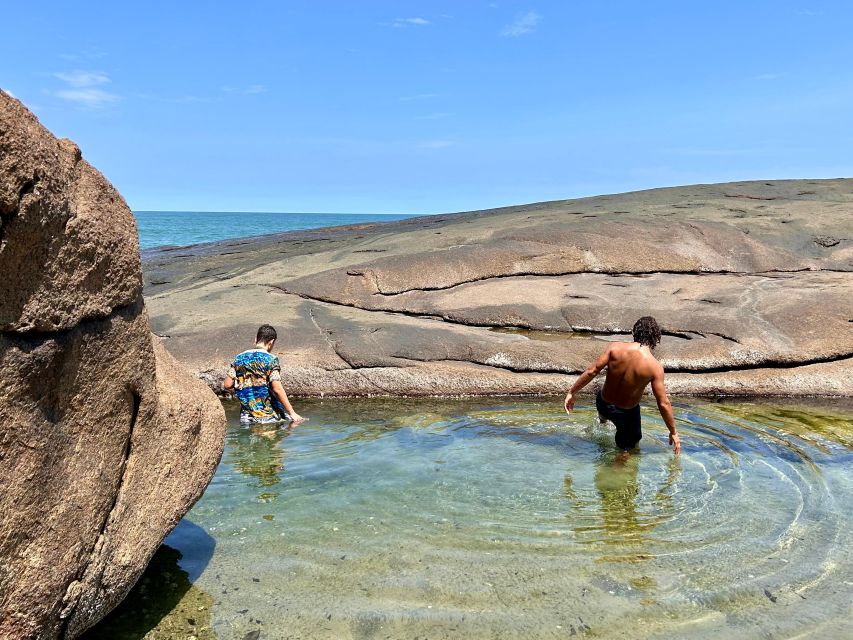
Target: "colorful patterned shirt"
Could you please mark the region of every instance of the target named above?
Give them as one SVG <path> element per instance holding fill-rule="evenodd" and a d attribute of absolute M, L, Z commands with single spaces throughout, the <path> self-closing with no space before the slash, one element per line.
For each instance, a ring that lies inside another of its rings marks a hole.
<path fill-rule="evenodd" d="M 234 380 L 236 394 L 242 404 L 240 420 L 243 424 L 276 422 L 286 419 L 287 414 L 279 401 L 271 395 L 270 386 L 272 382 L 281 380 L 281 370 L 278 357 L 273 355 L 262 349 L 257 348 L 245 351 L 237 355 L 227 374 Z"/>

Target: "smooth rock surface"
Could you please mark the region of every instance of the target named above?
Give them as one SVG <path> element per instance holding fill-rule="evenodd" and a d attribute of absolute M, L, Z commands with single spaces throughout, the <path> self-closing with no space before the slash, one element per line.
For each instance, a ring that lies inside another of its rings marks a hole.
<path fill-rule="evenodd" d="M 118 192 L 82 158 L 73 143 L 56 140 L 19 102 L 0 92 L 0 267 L 4 275 L 0 285 L 0 613 L 0 638 L 75 638 L 119 603 L 136 581 L 160 543 L 203 492 L 221 456 L 225 424 L 221 405 L 205 385 L 188 374 L 151 334 L 141 294 L 141 274 L 134 218 Z"/>
<path fill-rule="evenodd" d="M 386 394 L 441 394 L 559 393 L 612 340 L 625 338 L 638 316 L 656 315 L 666 333 L 657 353 L 667 367 L 669 387 L 681 393 L 749 395 L 853 395 L 853 179 L 730 183 L 680 187 L 407 220 L 148 251 L 144 257 L 145 289 L 155 331 L 166 337 L 170 351 L 215 387 L 232 355 L 252 343 L 255 327 L 267 321 L 278 328 L 289 391 L 311 395 Z"/>

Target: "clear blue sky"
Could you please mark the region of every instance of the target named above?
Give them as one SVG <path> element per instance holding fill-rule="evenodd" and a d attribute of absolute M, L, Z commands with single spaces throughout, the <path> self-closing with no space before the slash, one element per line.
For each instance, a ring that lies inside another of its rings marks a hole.
<path fill-rule="evenodd" d="M 53 132 L 77 141 L 86 157 L 110 178 L 135 209 L 407 213 L 436 213 L 679 184 L 743 179 L 853 176 L 853 2 L 765 2 L 547 1 L 304 1 L 298 2 L 11 2 L 4 5 L 0 58 L 0 86 L 24 101 Z"/>

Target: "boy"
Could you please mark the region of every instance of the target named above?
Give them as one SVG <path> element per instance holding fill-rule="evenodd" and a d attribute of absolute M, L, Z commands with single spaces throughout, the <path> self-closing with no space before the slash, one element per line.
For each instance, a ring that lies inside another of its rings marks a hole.
<path fill-rule="evenodd" d="M 228 391 L 234 390 L 241 403 L 240 424 L 264 424 L 290 419 L 292 427 L 306 420 L 293 409 L 281 382 L 281 370 L 278 357 L 271 353 L 277 337 L 276 329 L 266 324 L 258 328 L 255 347 L 239 354 L 235 359 L 223 383 L 223 390 Z"/>

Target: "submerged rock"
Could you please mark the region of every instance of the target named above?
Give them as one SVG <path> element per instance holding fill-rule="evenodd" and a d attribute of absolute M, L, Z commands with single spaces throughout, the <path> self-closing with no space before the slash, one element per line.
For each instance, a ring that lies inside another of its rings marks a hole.
<path fill-rule="evenodd" d="M 167 541 L 157 551 L 143 574 L 126 599 L 103 620 L 85 635 L 85 640 L 138 640 L 145 637 L 161 640 L 188 640 L 193 636 L 198 640 L 216 640 L 216 636 L 211 627 L 211 610 L 214 605 L 213 596 L 191 584 L 190 577 L 178 564 L 182 554 L 177 550 L 169 546 Z"/>
<path fill-rule="evenodd" d="M 0 411 L 0 638 L 75 638 L 118 604 L 136 581 L 160 543 L 203 492 L 221 456 L 225 423 L 221 405 L 202 383 L 190 377 L 151 333 L 142 296 L 142 279 L 134 218 L 123 199 L 98 171 L 82 159 L 79 149 L 68 140 L 56 140 L 19 101 L 0 93 Z"/>

